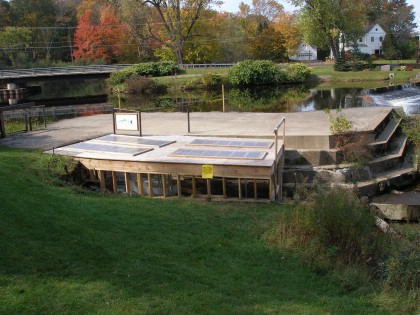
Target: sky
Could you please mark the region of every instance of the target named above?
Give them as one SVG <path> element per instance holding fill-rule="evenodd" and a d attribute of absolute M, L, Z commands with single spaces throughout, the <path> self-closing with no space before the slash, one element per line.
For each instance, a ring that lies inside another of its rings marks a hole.
<path fill-rule="evenodd" d="M 239 5 L 242 1 L 243 2 L 247 4 L 251 4 L 253 0 L 224 0 L 224 4 L 221 6 L 220 10 L 223 11 L 234 12 L 238 12 L 239 10 Z M 418 0 L 407 0 L 407 3 L 414 6 L 415 16 L 415 21 L 417 24 L 417 30 L 419 33 L 420 29 L 420 1 Z M 287 11 L 293 11 L 297 8 L 286 1 L 279 0 L 279 4 L 280 2 L 284 7 L 286 12 Z"/>

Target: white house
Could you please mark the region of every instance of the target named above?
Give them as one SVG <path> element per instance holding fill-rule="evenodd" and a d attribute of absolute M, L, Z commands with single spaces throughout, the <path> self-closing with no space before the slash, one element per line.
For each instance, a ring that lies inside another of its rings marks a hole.
<path fill-rule="evenodd" d="M 292 56 L 289 57 L 290 60 L 301 61 L 310 61 L 317 60 L 317 48 L 314 46 L 302 42 L 299 47 L 296 54 Z"/>
<path fill-rule="evenodd" d="M 369 25 L 364 36 L 358 39 L 358 46 L 361 53 L 365 53 L 371 55 L 375 54 L 378 55 L 382 54 L 382 43 L 385 37 L 386 33 L 379 24 Z"/>

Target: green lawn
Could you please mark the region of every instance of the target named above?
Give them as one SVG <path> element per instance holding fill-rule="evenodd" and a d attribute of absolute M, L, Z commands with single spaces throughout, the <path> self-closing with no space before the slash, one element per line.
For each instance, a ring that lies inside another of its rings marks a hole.
<path fill-rule="evenodd" d="M 348 292 L 327 276 L 314 273 L 293 254 L 284 250 L 271 247 L 264 242 L 264 234 L 270 231 L 276 221 L 286 219 L 291 207 L 273 204 L 263 205 L 259 204 L 211 203 L 174 199 L 166 200 L 96 194 L 64 186 L 51 185 L 42 179 L 45 172 L 37 167 L 41 153 L 0 147 L 0 314 L 407 314 L 413 314 L 413 302 L 408 294 L 385 292 L 373 284 Z"/>

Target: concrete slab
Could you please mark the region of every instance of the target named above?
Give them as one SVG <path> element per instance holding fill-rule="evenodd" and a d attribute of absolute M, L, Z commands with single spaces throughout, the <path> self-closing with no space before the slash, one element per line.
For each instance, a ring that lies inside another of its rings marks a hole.
<path fill-rule="evenodd" d="M 170 135 L 184 135 L 230 137 L 251 137 L 268 138 L 273 137 L 273 130 L 284 116 L 286 120 L 286 148 L 319 149 L 330 149 L 330 142 L 329 138 L 331 134 L 327 115 L 322 110 L 312 112 L 278 113 L 196 112 L 190 113 L 190 132 L 188 134 L 187 113 L 164 113 L 160 112 L 148 113 L 142 113 L 142 127 L 143 135 L 149 136 Z M 22 148 L 35 148 L 46 150 L 90 139 L 113 132 L 112 114 L 99 115 L 69 119 L 49 124 L 47 129 L 32 132 L 10 135 L 0 141 L 0 145 L 12 146 Z M 386 118 L 393 109 L 389 107 L 368 107 L 360 108 L 343 109 L 342 114 L 353 123 L 353 131 L 371 131 Z"/>

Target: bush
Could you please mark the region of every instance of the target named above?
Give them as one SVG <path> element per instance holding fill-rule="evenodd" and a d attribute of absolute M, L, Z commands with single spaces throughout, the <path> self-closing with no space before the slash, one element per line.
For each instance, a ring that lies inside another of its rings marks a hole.
<path fill-rule="evenodd" d="M 180 71 L 176 63 L 171 61 L 161 61 L 159 62 L 154 62 L 142 63 L 131 66 L 124 69 L 111 74 L 110 78 L 106 81 L 110 85 L 116 85 L 124 83 L 125 81 L 133 75 L 142 76 L 155 76 L 155 77 L 171 75 L 179 72 Z"/>
<path fill-rule="evenodd" d="M 228 73 L 228 78 L 230 82 L 234 85 L 246 86 L 253 85 L 261 85 L 274 84 L 278 83 L 278 80 L 281 75 L 280 70 L 272 61 L 264 60 L 258 60 L 254 61 L 250 60 L 246 60 L 241 62 L 230 69 Z"/>
<path fill-rule="evenodd" d="M 285 79 L 287 83 L 302 83 L 311 75 L 311 71 L 306 65 L 299 63 L 294 63 L 296 64 L 291 64 L 286 67 L 282 69 L 285 75 Z"/>
<path fill-rule="evenodd" d="M 205 74 L 203 74 L 201 78 L 201 82 L 205 88 L 216 88 L 221 86 L 223 82 L 223 77 L 221 74 L 207 73 Z"/>
<path fill-rule="evenodd" d="M 163 87 L 150 78 L 142 76 L 132 75 L 126 82 L 126 92 L 132 94 L 136 94 L 151 95 L 163 91 L 164 87 Z"/>
<path fill-rule="evenodd" d="M 300 202 L 289 221 L 280 223 L 272 240 L 280 244 L 292 247 L 298 247 L 302 249 L 311 265 L 318 271 L 327 271 L 336 268 L 340 269 L 344 266 L 358 266 L 369 267 L 376 264 L 385 253 L 385 237 L 375 225 L 375 216 L 370 210 L 369 205 L 357 198 L 354 192 L 347 189 L 337 187 L 327 190 L 319 190 L 310 194 L 306 202 Z"/>
<path fill-rule="evenodd" d="M 302 83 L 310 76 L 311 72 L 307 66 L 302 64 L 293 64 L 283 67 L 279 67 L 271 61 L 265 60 L 260 60 L 254 61 L 248 60 L 240 63 L 229 70 L 228 77 L 229 81 L 234 85 L 240 85 L 244 86 L 257 85 L 282 84 L 293 83 Z"/>

